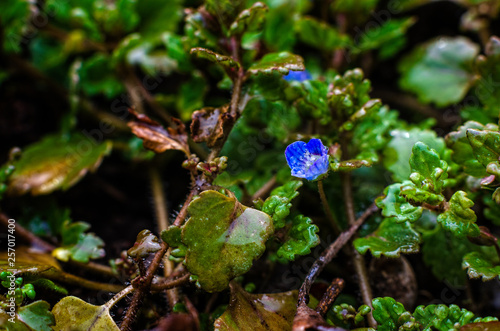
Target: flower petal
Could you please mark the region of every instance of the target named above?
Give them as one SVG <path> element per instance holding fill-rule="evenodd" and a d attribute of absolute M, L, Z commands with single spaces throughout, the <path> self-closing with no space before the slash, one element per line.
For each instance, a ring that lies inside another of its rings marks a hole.
<path fill-rule="evenodd" d="M 312 138 L 307 144 L 307 150 L 311 153 L 316 155 L 320 155 L 322 156 L 327 154 L 328 150 L 322 143 L 320 139 Z"/>
<path fill-rule="evenodd" d="M 328 155 L 324 155 L 318 159 L 306 170 L 305 174 L 305 178 L 308 180 L 313 180 L 319 177 L 319 176 L 328 172 L 329 164 L 328 159 Z"/>
<path fill-rule="evenodd" d="M 297 141 L 289 145 L 286 149 L 285 153 L 286 159 L 288 164 L 292 170 L 292 172 L 298 167 L 302 167 L 304 164 L 304 159 L 303 161 L 304 156 L 307 152 L 306 145 L 306 143 L 301 141 Z"/>

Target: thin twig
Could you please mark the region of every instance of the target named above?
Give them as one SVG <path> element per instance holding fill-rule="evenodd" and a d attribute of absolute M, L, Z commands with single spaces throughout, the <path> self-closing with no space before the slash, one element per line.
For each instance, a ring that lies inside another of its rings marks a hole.
<path fill-rule="evenodd" d="M 350 245 L 349 251 L 352 258 L 355 270 L 358 277 L 358 281 L 361 294 L 364 303 L 370 307 L 372 307 L 372 299 L 373 297 L 367 274 L 364 257 Z M 355 217 L 353 196 L 351 178 L 351 172 L 342 172 L 341 177 L 345 208 L 349 224 L 352 225 L 355 221 Z M 368 322 L 371 327 L 376 327 L 376 322 L 373 318 L 371 312 L 368 316 Z"/>
<path fill-rule="evenodd" d="M 124 287 L 123 285 L 119 285 L 106 283 L 102 283 L 88 280 L 84 278 L 77 276 L 61 271 L 57 270 L 57 271 L 42 273 L 43 277 L 54 281 L 85 288 L 93 290 L 111 292 L 115 293 L 121 291 Z"/>
<path fill-rule="evenodd" d="M 341 233 L 337 238 L 321 255 L 313 264 L 300 289 L 299 288 L 298 306 L 303 302 L 307 302 L 307 298 L 311 287 L 316 278 L 323 269 L 336 255 L 344 245 L 348 242 L 358 229 L 371 214 L 378 210 L 375 204 L 372 204 L 350 227 L 349 229 Z"/>
<path fill-rule="evenodd" d="M 276 184 L 276 175 L 274 175 L 261 187 L 252 195 L 251 200 L 252 202 L 261 198 L 271 191 Z"/>
<path fill-rule="evenodd" d="M 335 278 L 331 283 L 331 284 L 326 291 L 316 308 L 316 311 L 322 316 L 326 315 L 327 311 L 344 288 L 345 284 L 344 280 L 340 278 Z"/>
<path fill-rule="evenodd" d="M 173 224 L 175 226 L 180 226 L 184 223 L 185 219 L 187 216 L 187 209 L 190 203 L 193 198 L 198 192 L 199 191 L 195 188 L 190 191 L 190 192 L 185 202 L 176 218 L 176 219 Z"/>
<path fill-rule="evenodd" d="M 320 180 L 318 182 L 318 189 L 320 197 L 321 202 L 323 206 L 325 213 L 336 235 L 340 234 L 341 230 L 337 220 L 332 212 L 328 202 L 324 191 L 323 182 L 324 181 Z"/>
<path fill-rule="evenodd" d="M 189 281 L 190 273 L 186 273 L 183 275 L 175 279 L 167 280 L 161 283 L 151 285 L 151 291 L 160 291 L 168 289 L 172 289 Z"/>
<path fill-rule="evenodd" d="M 142 301 L 144 296 L 151 286 L 151 283 L 156 272 L 161 263 L 163 257 L 168 248 L 168 244 L 161 242 L 161 248 L 155 255 L 151 263 L 148 268 L 143 280 L 140 285 L 134 293 L 131 303 L 120 327 L 120 330 L 125 331 L 130 330 L 133 322 L 134 322 L 137 311 Z"/>
<path fill-rule="evenodd" d="M 20 225 L 16 222 L 15 226 L 16 236 L 23 239 L 29 243 L 35 248 L 40 250 L 44 252 L 52 252 L 56 247 L 46 242 L 35 235 Z M 0 213 L 0 224 L 4 225 L 7 228 L 9 224 L 9 218 L 4 213 Z"/>
<path fill-rule="evenodd" d="M 130 285 L 118 293 L 105 304 L 104 305 L 105 307 L 109 309 L 111 308 L 118 302 L 130 293 L 135 289 L 133 286 L 134 285 Z"/>

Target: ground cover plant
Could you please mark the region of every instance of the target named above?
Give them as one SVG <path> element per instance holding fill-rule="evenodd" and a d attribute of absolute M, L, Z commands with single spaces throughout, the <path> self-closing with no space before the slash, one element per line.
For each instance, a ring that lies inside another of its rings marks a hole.
<path fill-rule="evenodd" d="M 0 330 L 25 330 L 500 330 L 500 247 L 498 243 L 500 220 L 500 139 L 499 127 L 500 77 L 499 1 L 474 0 L 435 1 L 425 0 L 268 0 L 264 1 L 192 0 L 5 0 L 0 5 Z"/>

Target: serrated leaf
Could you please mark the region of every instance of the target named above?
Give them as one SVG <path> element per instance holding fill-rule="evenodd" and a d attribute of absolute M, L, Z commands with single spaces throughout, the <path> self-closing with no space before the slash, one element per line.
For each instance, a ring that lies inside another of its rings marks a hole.
<path fill-rule="evenodd" d="M 447 230 L 451 232 L 458 237 L 462 237 L 469 236 L 474 237 L 479 235 L 480 231 L 475 222 L 477 218 L 474 211 L 470 208 L 474 205 L 474 202 L 467 198 L 467 194 L 462 191 L 456 191 L 453 195 L 449 202 L 449 209 L 438 216 L 438 222 Z"/>
<path fill-rule="evenodd" d="M 486 126 L 480 123 L 472 121 L 468 121 L 464 125 L 459 127 L 457 131 L 450 132 L 445 139 L 448 147 L 452 149 L 453 153 L 451 156 L 452 160 L 458 164 L 462 165 L 464 168 L 464 172 L 472 176 L 479 177 L 485 177 L 487 174 L 485 170 L 486 168 L 475 156 L 473 148 L 468 137 L 467 132 L 469 129 L 484 130 L 486 129 L 491 130 L 498 130 L 498 128 L 491 125 Z"/>
<path fill-rule="evenodd" d="M 209 190 L 201 193 L 199 197 L 193 200 L 188 207 L 190 217 L 182 229 L 182 241 L 187 246 L 186 267 L 193 275 L 197 276 L 198 281 L 202 288 L 209 292 L 221 291 L 227 287 L 231 279 L 247 272 L 252 265 L 254 259 L 258 258 L 265 250 L 265 243 L 274 230 L 271 217 L 261 211 L 243 206 L 234 198 L 230 198 L 215 191 Z"/>
<path fill-rule="evenodd" d="M 0 308 L 0 327 L 4 328 L 9 331 L 49 331 L 53 330 L 51 326 L 55 324 L 54 317 L 50 311 L 50 304 L 44 301 L 40 300 L 27 305 L 19 307 L 15 313 L 14 322 L 8 321 L 11 317 L 6 311 Z"/>
<path fill-rule="evenodd" d="M 413 330 L 415 331 L 420 330 L 419 324 L 416 322 L 414 317 L 408 312 L 406 310 L 402 304 L 389 297 L 382 298 L 376 298 L 372 300 L 373 310 L 373 316 L 378 324 L 377 331 L 393 331 L 400 330 L 400 326 L 405 328 L 402 330 Z"/>
<path fill-rule="evenodd" d="M 254 75 L 260 73 L 267 74 L 271 74 L 276 71 L 283 75 L 288 74 L 290 70 L 297 71 L 301 71 L 305 70 L 305 68 L 302 57 L 288 52 L 281 52 L 279 53 L 268 53 L 261 59 L 248 68 L 248 72 Z"/>
<path fill-rule="evenodd" d="M 408 161 L 411 155 L 414 144 L 418 142 L 423 142 L 438 153 L 440 155 L 445 151 L 445 144 L 443 139 L 437 136 L 435 132 L 430 130 L 424 130 L 416 128 L 408 130 L 400 129 L 396 129 L 390 132 L 391 139 L 384 150 L 384 166 L 393 173 L 394 180 L 400 182 L 408 179 L 411 173 L 411 169 Z"/>
<path fill-rule="evenodd" d="M 424 143 L 420 142 L 416 142 L 412 149 L 412 154 L 410 158 L 410 166 L 412 173 L 409 177 L 415 185 L 420 188 L 437 194 L 441 193 L 447 177 L 447 164 L 445 161 L 441 160 L 439 154 Z"/>
<path fill-rule="evenodd" d="M 114 330 L 119 331 L 119 329 L 109 313 L 109 309 L 106 305 L 100 306 L 92 305 L 74 296 L 68 296 L 59 301 L 52 309 L 52 313 L 55 318 L 55 325 L 53 329 L 56 331 L 71 330 L 77 325 L 80 330 L 96 331 L 99 330 Z"/>
<path fill-rule="evenodd" d="M 391 217 L 395 218 L 399 222 L 406 222 L 404 221 L 414 222 L 420 218 L 423 210 L 422 207 L 418 207 L 414 206 L 407 202 L 405 198 L 400 195 L 401 187 L 405 183 L 397 183 L 388 186 L 384 191 L 384 197 L 380 197 L 376 199 L 376 205 L 382 209 L 382 215 L 385 217 Z"/>
<path fill-rule="evenodd" d="M 399 257 L 401 253 L 415 253 L 419 251 L 419 244 L 421 240 L 419 233 L 414 230 L 409 222 L 399 223 L 394 218 L 388 218 L 383 221 L 375 232 L 367 237 L 357 238 L 354 242 L 354 246 L 361 254 L 365 254 L 369 249 L 372 255 L 378 258 L 382 255 L 389 257 Z"/>
<path fill-rule="evenodd" d="M 254 31 L 260 28 L 267 12 L 268 8 L 264 3 L 260 2 L 256 2 L 249 8 L 242 11 L 231 25 L 228 33 L 232 36 L 241 34 L 245 32 Z"/>
<path fill-rule="evenodd" d="M 302 181 L 296 180 L 292 180 L 281 186 L 276 188 L 272 191 L 270 195 L 264 202 L 260 209 L 265 213 L 271 216 L 276 230 L 285 226 L 285 219 L 289 214 L 292 206 L 291 201 L 299 195 L 298 189 L 303 185 Z"/>
<path fill-rule="evenodd" d="M 443 331 L 455 330 L 459 327 L 476 321 L 480 321 L 482 319 L 475 319 L 474 313 L 471 312 L 465 309 L 462 309 L 456 305 L 450 305 L 449 307 L 443 304 L 438 305 L 418 306 L 413 314 L 416 320 L 423 326 L 423 330 L 426 331 L 434 330 Z"/>
<path fill-rule="evenodd" d="M 463 263 L 463 268 L 467 268 L 467 273 L 470 278 L 482 278 L 483 281 L 488 281 L 496 278 L 500 276 L 500 267 L 498 264 L 498 260 L 496 256 L 493 258 L 494 255 L 488 256 L 486 254 L 478 252 L 471 252 L 464 256 Z"/>
<path fill-rule="evenodd" d="M 402 75 L 399 83 L 402 88 L 406 90 L 417 94 L 420 101 L 424 103 L 435 103 L 437 106 L 442 107 L 459 102 L 465 95 L 473 83 L 474 77 L 472 69 L 472 64 L 479 51 L 478 45 L 463 37 L 440 37 L 440 38 L 418 47 L 400 63 L 399 70 Z"/>
<path fill-rule="evenodd" d="M 315 247 L 321 242 L 317 234 L 319 232 L 319 228 L 313 224 L 311 219 L 302 215 L 297 215 L 292 221 L 291 227 L 287 234 L 288 239 L 283 244 L 277 251 L 277 257 L 284 258 L 290 261 L 294 261 L 297 256 L 302 255 L 307 255 L 311 253 L 311 248 Z"/>
<path fill-rule="evenodd" d="M 245 291 L 235 283 L 231 281 L 231 297 L 229 306 L 226 310 L 214 323 L 214 331 L 250 330 L 261 331 L 278 331 L 291 329 L 293 320 L 297 309 L 296 305 L 298 294 L 296 290 L 282 293 L 264 294 L 252 294 Z"/>
<path fill-rule="evenodd" d="M 472 148 L 473 153 L 476 159 L 486 168 L 486 172 L 500 177 L 499 167 L 498 163 L 500 155 L 500 133 L 497 131 L 483 131 L 472 129 L 467 129 L 467 137 Z"/>
<path fill-rule="evenodd" d="M 78 182 L 87 172 L 96 170 L 100 164 L 104 156 L 109 154 L 111 150 L 111 141 L 106 141 L 100 144 L 80 134 L 75 134 L 68 139 L 58 135 L 50 135 L 24 149 L 19 160 L 16 163 L 15 169 L 8 181 L 8 194 L 13 195 L 21 195 L 29 192 L 33 195 L 47 194 L 57 189 L 66 190 Z"/>
<path fill-rule="evenodd" d="M 191 54 L 196 56 L 210 61 L 211 62 L 219 64 L 225 68 L 229 69 L 234 68 L 239 68 L 239 63 L 233 60 L 231 57 L 219 54 L 215 52 L 205 48 L 199 47 L 190 49 Z"/>

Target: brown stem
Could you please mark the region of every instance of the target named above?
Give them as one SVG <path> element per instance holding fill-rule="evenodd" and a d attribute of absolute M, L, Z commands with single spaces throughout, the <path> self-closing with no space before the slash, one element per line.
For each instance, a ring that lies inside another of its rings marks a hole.
<path fill-rule="evenodd" d="M 106 283 L 102 283 L 88 280 L 84 278 L 80 277 L 61 271 L 56 271 L 52 272 L 42 273 L 43 277 L 54 281 L 76 286 L 99 291 L 104 291 L 116 293 L 122 290 L 125 286 Z"/>
<path fill-rule="evenodd" d="M 151 286 L 151 283 L 156 272 L 161 263 L 163 257 L 168 248 L 168 244 L 161 242 L 161 248 L 155 255 L 151 263 L 148 268 L 143 280 L 140 283 L 132 298 L 132 300 L 122 323 L 119 330 L 126 331 L 131 329 L 132 324 L 135 320 L 136 314 L 142 301 L 144 296 Z"/>
<path fill-rule="evenodd" d="M 330 307 L 341 292 L 344 288 L 345 284 L 344 280 L 340 278 L 335 278 L 332 282 L 323 296 L 321 300 L 317 305 L 316 310 L 320 315 L 324 316 L 327 312 Z"/>
<path fill-rule="evenodd" d="M 353 262 L 355 270 L 357 275 L 362 298 L 364 303 L 365 304 L 372 308 L 372 299 L 373 297 L 367 274 L 364 257 L 355 249 L 350 245 L 349 249 Z M 345 206 L 348 222 L 351 225 L 355 223 L 355 216 L 351 177 L 351 172 L 343 172 L 341 175 L 342 186 Z M 374 328 L 376 327 L 376 323 L 371 312 L 368 316 L 369 325 Z M 343 156 L 347 158 L 347 148 L 343 148 Z M 344 142 L 341 146 L 347 146 Z"/>
<path fill-rule="evenodd" d="M 334 231 L 335 235 L 341 234 L 341 230 L 337 220 L 332 212 L 328 202 L 324 191 L 323 182 L 324 181 L 320 180 L 318 182 L 318 189 L 320 197 L 321 202 L 323 206 L 325 213 Z"/>
<path fill-rule="evenodd" d="M 168 289 L 172 289 L 189 281 L 190 273 L 187 273 L 176 279 L 168 279 L 165 281 L 161 283 L 151 285 L 151 291 L 160 291 Z"/>
<path fill-rule="evenodd" d="M 351 238 L 367 218 L 378 209 L 375 204 L 372 204 L 350 227 L 349 229 L 341 233 L 337 238 L 321 255 L 314 263 L 299 290 L 298 305 L 302 304 L 303 302 L 307 302 L 307 300 L 311 286 L 319 274 L 323 269 L 336 255 L 340 250 Z"/>

